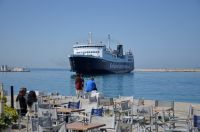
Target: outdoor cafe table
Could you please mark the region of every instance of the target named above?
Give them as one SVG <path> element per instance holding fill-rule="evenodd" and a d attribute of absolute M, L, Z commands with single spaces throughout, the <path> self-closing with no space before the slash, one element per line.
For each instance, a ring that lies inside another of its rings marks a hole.
<path fill-rule="evenodd" d="M 80 131 L 86 131 L 99 128 L 105 126 L 105 124 L 90 123 L 86 124 L 85 124 L 81 122 L 75 122 L 67 124 L 66 125 L 66 129 Z"/>
<path fill-rule="evenodd" d="M 69 122 L 69 118 L 70 114 L 74 112 L 78 112 L 85 111 L 85 109 L 79 109 L 65 108 L 60 108 L 56 110 L 58 111 L 56 112 L 65 113 L 66 115 L 66 119 L 64 120 L 68 123 Z"/>
<path fill-rule="evenodd" d="M 56 110 L 58 111 L 56 112 L 67 113 L 80 112 L 86 110 L 84 109 L 79 109 L 65 108 L 60 108 Z"/>
<path fill-rule="evenodd" d="M 170 107 L 155 107 L 154 110 L 156 112 L 162 112 L 163 111 L 164 112 L 172 110 L 172 108 Z"/>
<path fill-rule="evenodd" d="M 154 110 L 154 112 L 160 113 L 161 112 L 168 112 L 166 113 L 170 114 L 170 111 L 173 109 L 170 107 L 155 107 Z M 155 127 L 156 131 L 158 131 L 158 127 L 157 123 L 155 123 Z"/>
<path fill-rule="evenodd" d="M 154 110 L 154 112 L 158 113 L 162 112 L 166 113 L 164 112 L 168 113 L 169 117 L 171 114 L 171 111 L 174 110 L 170 107 L 155 107 Z M 172 113 L 173 117 L 174 115 L 174 113 Z"/>
<path fill-rule="evenodd" d="M 132 105 L 134 103 L 130 101 L 132 100 L 123 100 L 117 99 L 115 100 L 114 101 L 114 108 L 117 108 L 119 105 L 119 108 L 121 104 L 127 102 L 128 102 L 129 105 Z"/>

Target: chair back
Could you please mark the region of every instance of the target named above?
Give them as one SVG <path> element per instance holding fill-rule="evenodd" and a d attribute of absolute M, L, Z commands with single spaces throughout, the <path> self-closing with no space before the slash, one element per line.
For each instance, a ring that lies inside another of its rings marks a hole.
<path fill-rule="evenodd" d="M 129 106 L 129 102 L 128 101 L 125 101 L 121 102 L 121 111 L 123 111 L 130 110 Z"/>
<path fill-rule="evenodd" d="M 77 102 L 69 102 L 68 104 L 68 108 L 76 109 L 80 109 L 80 100 Z"/>
<path fill-rule="evenodd" d="M 57 120 L 58 119 L 57 114 L 57 110 L 55 109 L 47 109 L 39 108 L 38 111 L 38 117 L 50 117 L 52 119 Z"/>
<path fill-rule="evenodd" d="M 174 101 L 166 101 L 156 100 L 155 103 L 155 107 L 170 107 L 173 111 L 174 109 Z"/>
<path fill-rule="evenodd" d="M 109 106 L 114 104 L 113 98 L 99 98 L 98 101 L 98 105 L 101 106 Z"/>
<path fill-rule="evenodd" d="M 194 122 L 194 127 L 199 128 L 200 130 L 200 116 L 194 115 L 194 120 L 193 118 Z"/>
<path fill-rule="evenodd" d="M 67 132 L 66 127 L 65 121 L 63 124 L 62 122 L 60 129 L 59 128 L 58 132 Z"/>
<path fill-rule="evenodd" d="M 175 114 L 174 116 L 174 101 L 166 101 L 160 100 L 156 100 L 155 103 L 155 107 L 169 107 L 170 109 L 171 110 L 167 112 L 169 113 L 167 118 L 169 119 L 174 118 Z"/>
<path fill-rule="evenodd" d="M 138 106 L 137 109 L 137 115 L 139 116 L 143 116 L 145 118 L 150 118 L 152 116 L 153 112 L 153 108 L 150 106 Z"/>
<path fill-rule="evenodd" d="M 103 108 L 98 108 L 96 109 L 92 108 L 91 113 L 92 116 L 103 116 Z"/>
<path fill-rule="evenodd" d="M 50 109 L 50 112 L 49 110 L 51 117 L 51 119 L 55 120 L 59 120 L 58 119 L 57 109 L 55 107 L 54 109 Z"/>
<path fill-rule="evenodd" d="M 92 97 L 89 95 L 88 98 L 90 103 L 97 102 L 97 100 L 96 96 Z"/>
<path fill-rule="evenodd" d="M 38 124 L 39 126 L 38 122 L 38 118 L 31 118 L 30 122 L 31 120 L 30 124 L 31 122 L 31 127 L 30 125 L 31 129 L 31 132 L 38 132 Z"/>
<path fill-rule="evenodd" d="M 143 98 L 139 98 L 138 101 L 138 105 L 137 103 L 138 106 L 143 105 L 144 105 L 144 99 Z"/>
<path fill-rule="evenodd" d="M 134 98 L 133 96 L 120 96 L 119 94 L 119 98 L 116 100 L 124 101 L 128 101 L 133 102 Z"/>
<path fill-rule="evenodd" d="M 109 116 L 103 115 L 103 108 L 98 108 L 100 109 L 94 109 L 92 113 L 91 111 L 89 122 L 94 123 L 106 124 L 106 126 L 100 128 L 106 128 L 115 129 L 115 124 L 116 126 L 115 122 L 116 124 L 115 120 L 116 116 L 115 118 L 115 114 L 111 116 Z"/>
<path fill-rule="evenodd" d="M 89 99 L 90 95 L 91 95 L 90 92 L 87 92 L 83 93 L 83 98 L 85 99 Z"/>
<path fill-rule="evenodd" d="M 154 120 L 152 120 L 153 112 L 153 107 L 151 106 L 138 106 L 137 111 L 137 116 L 139 116 L 142 120 L 139 121 L 139 123 L 144 125 L 145 127 L 145 129 L 150 129 L 150 132 L 153 125 Z"/>
<path fill-rule="evenodd" d="M 62 123 L 48 127 L 44 127 L 40 125 L 39 126 L 39 132 L 66 132 L 65 123 L 64 122 Z"/>
<path fill-rule="evenodd" d="M 122 123 L 124 122 L 118 122 L 117 127 L 117 131 L 115 132 L 132 132 L 132 124 Z"/>
<path fill-rule="evenodd" d="M 34 102 L 32 106 L 33 111 L 36 112 L 38 111 L 38 103 L 36 102 Z"/>
<path fill-rule="evenodd" d="M 43 102 L 43 98 L 40 96 L 39 95 L 37 99 L 39 100 L 37 100 L 38 104 L 44 103 Z"/>
<path fill-rule="evenodd" d="M 38 122 L 39 126 L 44 127 L 52 127 L 53 123 L 52 125 L 52 121 L 50 117 L 38 117 Z"/>
<path fill-rule="evenodd" d="M 200 130 L 200 109 L 198 108 L 192 107 L 191 112 L 191 113 L 193 116 L 193 126 L 199 130 Z"/>
<path fill-rule="evenodd" d="M 50 104 L 45 104 L 47 103 L 43 104 L 45 103 L 41 104 L 38 104 L 38 108 L 49 109 L 51 108 Z"/>
<path fill-rule="evenodd" d="M 51 109 L 38 108 L 38 117 L 49 116 L 50 116 L 50 112 L 48 111 Z"/>

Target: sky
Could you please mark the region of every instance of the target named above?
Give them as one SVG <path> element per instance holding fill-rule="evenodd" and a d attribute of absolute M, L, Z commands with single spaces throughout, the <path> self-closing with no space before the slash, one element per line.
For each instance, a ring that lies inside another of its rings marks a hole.
<path fill-rule="evenodd" d="M 72 53 L 72 47 L 76 41 L 87 41 L 89 32 L 92 32 L 94 38 L 93 39 L 98 41 L 102 40 L 106 41 L 108 34 L 110 34 L 112 42 L 119 42 L 124 45 L 124 50 L 126 51 L 130 49 L 133 51 L 136 68 L 193 68 L 200 67 L 200 0 L 113 0 L 31 0 L 0 0 L 0 65 L 6 64 L 9 66 L 37 68 L 69 68 L 68 56 Z M 112 43 L 111 46 L 114 50 L 116 47 L 116 43 Z"/>

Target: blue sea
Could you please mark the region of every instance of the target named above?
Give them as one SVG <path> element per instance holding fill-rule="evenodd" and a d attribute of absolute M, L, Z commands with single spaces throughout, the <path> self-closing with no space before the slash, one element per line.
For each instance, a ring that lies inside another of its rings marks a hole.
<path fill-rule="evenodd" d="M 123 96 L 133 96 L 136 98 L 152 99 L 167 100 L 173 100 L 183 102 L 187 102 L 200 103 L 200 72 L 134 72 L 126 74 L 120 74 L 98 75 L 94 76 L 95 80 L 98 90 L 106 96 L 112 97 L 116 97 L 120 95 Z M 14 86 L 14 91 L 16 95 L 21 87 L 25 87 L 29 90 L 38 90 L 47 93 L 53 92 L 57 92 L 63 95 L 75 95 L 74 81 L 75 77 L 75 73 L 69 71 L 65 69 L 31 69 L 31 72 L 0 72 L 0 82 L 3 82 L 4 88 L 9 95 L 10 91 L 10 86 Z M 91 76 L 84 76 L 85 83 Z"/>

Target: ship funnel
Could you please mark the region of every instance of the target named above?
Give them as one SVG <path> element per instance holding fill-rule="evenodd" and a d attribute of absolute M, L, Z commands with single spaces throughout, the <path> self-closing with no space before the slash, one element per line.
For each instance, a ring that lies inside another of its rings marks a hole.
<path fill-rule="evenodd" d="M 123 45 L 117 45 L 117 51 L 119 56 L 123 56 Z"/>
<path fill-rule="evenodd" d="M 109 51 L 111 49 L 110 46 L 110 41 L 111 37 L 110 39 L 110 34 L 108 34 L 108 45 Z"/>
<path fill-rule="evenodd" d="M 89 44 L 92 45 L 92 34 L 93 33 L 89 32 Z"/>

